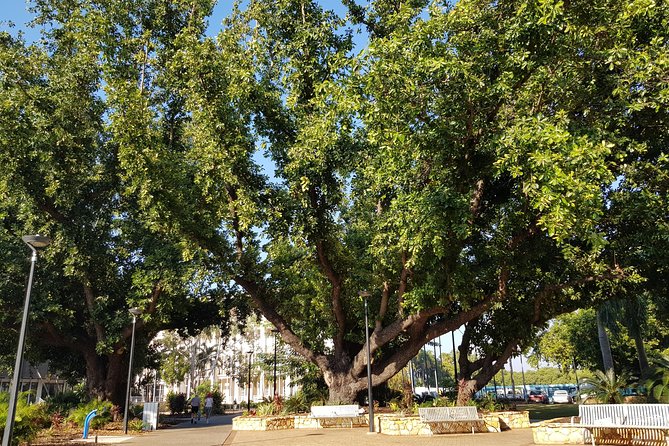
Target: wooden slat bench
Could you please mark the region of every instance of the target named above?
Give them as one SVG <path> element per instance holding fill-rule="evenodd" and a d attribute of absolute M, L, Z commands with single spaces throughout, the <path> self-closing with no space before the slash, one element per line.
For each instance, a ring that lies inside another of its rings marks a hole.
<path fill-rule="evenodd" d="M 449 433 L 454 431 L 458 431 L 462 432 L 462 429 L 471 429 L 472 435 L 475 431 L 475 428 L 484 425 L 484 420 L 478 416 L 477 408 L 473 406 L 458 406 L 454 407 L 436 407 L 418 408 L 421 421 L 429 425 L 433 433 Z M 460 426 L 453 426 L 456 424 Z"/>
<path fill-rule="evenodd" d="M 311 406 L 311 417 L 319 420 L 326 419 L 324 420 L 342 419 L 349 418 L 350 426 L 353 427 L 353 422 L 360 415 L 361 411 L 358 405 L 330 405 L 326 406 Z"/>

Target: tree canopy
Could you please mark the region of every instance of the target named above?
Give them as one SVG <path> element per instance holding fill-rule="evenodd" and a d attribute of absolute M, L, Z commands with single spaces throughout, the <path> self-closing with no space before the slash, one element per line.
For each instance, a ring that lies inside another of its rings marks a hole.
<path fill-rule="evenodd" d="M 634 209 L 653 208 L 643 228 L 666 221 L 667 8 L 657 2 L 606 0 L 591 2 L 480 1 L 443 2 L 376 0 L 362 6 L 347 0 L 347 19 L 309 0 L 251 1 L 234 9 L 215 39 L 203 35 L 212 4 L 206 0 L 128 6 L 125 1 L 39 1 L 40 21 L 51 26 L 44 49 L 3 36 L 2 94 L 7 97 L 0 130 L 1 163 L 11 173 L 0 189 L 9 199 L 3 223 L 18 215 L 17 225 L 58 235 L 49 261 L 66 269 L 57 279 L 76 277 L 75 290 L 96 284 L 86 309 L 93 333 L 98 320 L 113 316 L 127 325 L 127 315 L 94 307 L 116 296 L 125 303 L 157 303 L 148 321 L 188 325 L 181 303 L 244 296 L 248 305 L 277 327 L 285 344 L 321 369 L 333 401 L 350 401 L 367 386 L 362 289 L 367 291 L 374 326 L 370 341 L 373 385 L 382 384 L 403 368 L 428 340 L 466 325 L 459 370 L 467 392 L 483 387 L 519 347 L 525 348 L 552 317 L 610 299 L 609 290 L 640 283 L 640 273 L 651 275 L 653 252 L 645 247 L 649 236 L 632 225 Z M 351 26 L 366 30 L 367 48 L 355 52 Z M 78 222 L 60 236 L 56 223 Z M 89 256 L 91 245 L 102 252 L 100 258 Z M 655 240 L 666 244 L 666 227 Z M 17 133 L 24 137 L 20 146 L 12 143 Z M 275 171 L 268 176 L 258 159 Z M 99 283 L 91 273 L 101 268 Z"/>

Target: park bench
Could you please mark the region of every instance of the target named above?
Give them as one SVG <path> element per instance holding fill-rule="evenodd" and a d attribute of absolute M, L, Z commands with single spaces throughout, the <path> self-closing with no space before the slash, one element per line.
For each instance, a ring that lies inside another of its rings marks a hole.
<path fill-rule="evenodd" d="M 311 417 L 319 420 L 319 424 L 323 420 L 330 420 L 349 419 L 350 427 L 353 427 L 353 421 L 356 420 L 361 413 L 361 410 L 358 405 L 327 405 L 325 406 L 311 406 Z"/>
<path fill-rule="evenodd" d="M 584 430 L 584 441 L 593 445 L 600 444 L 628 444 L 653 446 L 669 444 L 669 404 L 602 404 L 600 405 L 580 405 L 579 412 L 581 419 L 580 425 Z"/>
<path fill-rule="evenodd" d="M 476 406 L 458 406 L 454 407 L 422 407 L 418 408 L 421 421 L 429 425 L 433 433 L 439 433 L 462 432 L 471 429 L 472 435 L 475 431 L 475 428 L 484 424 L 484 420 L 479 417 Z"/>

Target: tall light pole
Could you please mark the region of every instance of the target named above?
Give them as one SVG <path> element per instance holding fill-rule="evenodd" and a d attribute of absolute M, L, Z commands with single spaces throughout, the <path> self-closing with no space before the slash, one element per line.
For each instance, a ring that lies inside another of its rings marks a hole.
<path fill-rule="evenodd" d="M 274 353 L 273 376 L 273 397 L 276 401 L 277 395 L 278 397 L 277 388 L 277 338 L 279 331 L 280 330 L 274 329 L 272 332 L 274 336 Z"/>
<path fill-rule="evenodd" d="M 454 372 L 454 377 L 456 385 L 456 390 L 458 386 L 458 380 L 457 359 L 456 348 L 455 344 L 454 331 L 451 331 L 452 343 L 453 360 Z"/>
<path fill-rule="evenodd" d="M 134 354 L 135 333 L 136 321 L 137 317 L 143 312 L 138 308 L 134 307 L 129 310 L 133 317 L 132 327 L 131 346 L 128 372 L 126 394 L 124 416 L 124 434 L 127 434 L 128 426 L 128 414 L 129 410 L 130 394 L 132 373 Z"/>
<path fill-rule="evenodd" d="M 370 338 L 369 334 L 368 311 L 368 299 L 370 295 L 369 291 L 364 290 L 359 292 L 359 295 L 364 299 L 365 317 L 366 348 L 367 364 L 368 397 L 369 410 L 368 408 L 369 416 L 369 433 L 375 433 L 374 422 L 374 411 L 372 389 L 371 364 Z"/>
<path fill-rule="evenodd" d="M 435 383 L 435 387 L 437 394 L 438 397 L 439 395 L 438 374 L 438 370 L 437 353 L 436 351 L 437 341 L 433 341 L 432 344 L 433 348 L 434 360 L 435 369 L 434 367 Z"/>
<path fill-rule="evenodd" d="M 22 322 L 14 370 L 14 376 L 9 397 L 9 403 L 6 423 L 2 441 L 2 446 L 10 446 L 13 431 L 15 414 L 18 395 L 19 383 L 21 376 L 21 369 L 23 358 L 31 293 L 35 265 L 37 258 L 37 249 L 47 247 L 51 241 L 48 237 L 37 235 L 28 235 L 21 238 L 29 246 L 32 251 L 31 265 L 24 306 Z"/>
<path fill-rule="evenodd" d="M 250 412 L 250 404 L 251 382 L 251 362 L 252 358 L 253 350 L 251 350 L 247 352 L 248 356 L 248 371 L 247 392 L 247 412 Z"/>

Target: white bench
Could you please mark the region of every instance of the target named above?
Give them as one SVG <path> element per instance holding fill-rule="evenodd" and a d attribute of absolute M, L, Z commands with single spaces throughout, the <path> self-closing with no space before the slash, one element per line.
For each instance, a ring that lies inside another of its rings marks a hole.
<path fill-rule="evenodd" d="M 358 405 L 329 405 L 325 406 L 311 406 L 311 417 L 319 420 L 324 419 L 342 419 L 349 418 L 350 426 L 353 427 L 353 420 L 357 418 L 361 413 L 361 410 Z"/>
<path fill-rule="evenodd" d="M 457 406 L 453 407 L 420 407 L 418 408 L 421 421 L 429 425 L 434 433 L 449 433 L 453 431 L 452 425 L 457 423 L 466 428 L 470 428 L 472 433 L 475 433 L 475 428 L 482 425 L 485 421 L 478 417 L 477 407 L 473 406 Z M 445 425 L 449 427 L 444 428 Z"/>
<path fill-rule="evenodd" d="M 669 404 L 602 404 L 600 405 L 582 405 L 578 408 L 581 419 L 581 426 L 584 430 L 586 444 L 590 440 L 592 445 L 603 442 L 621 444 L 653 445 L 669 443 Z"/>

